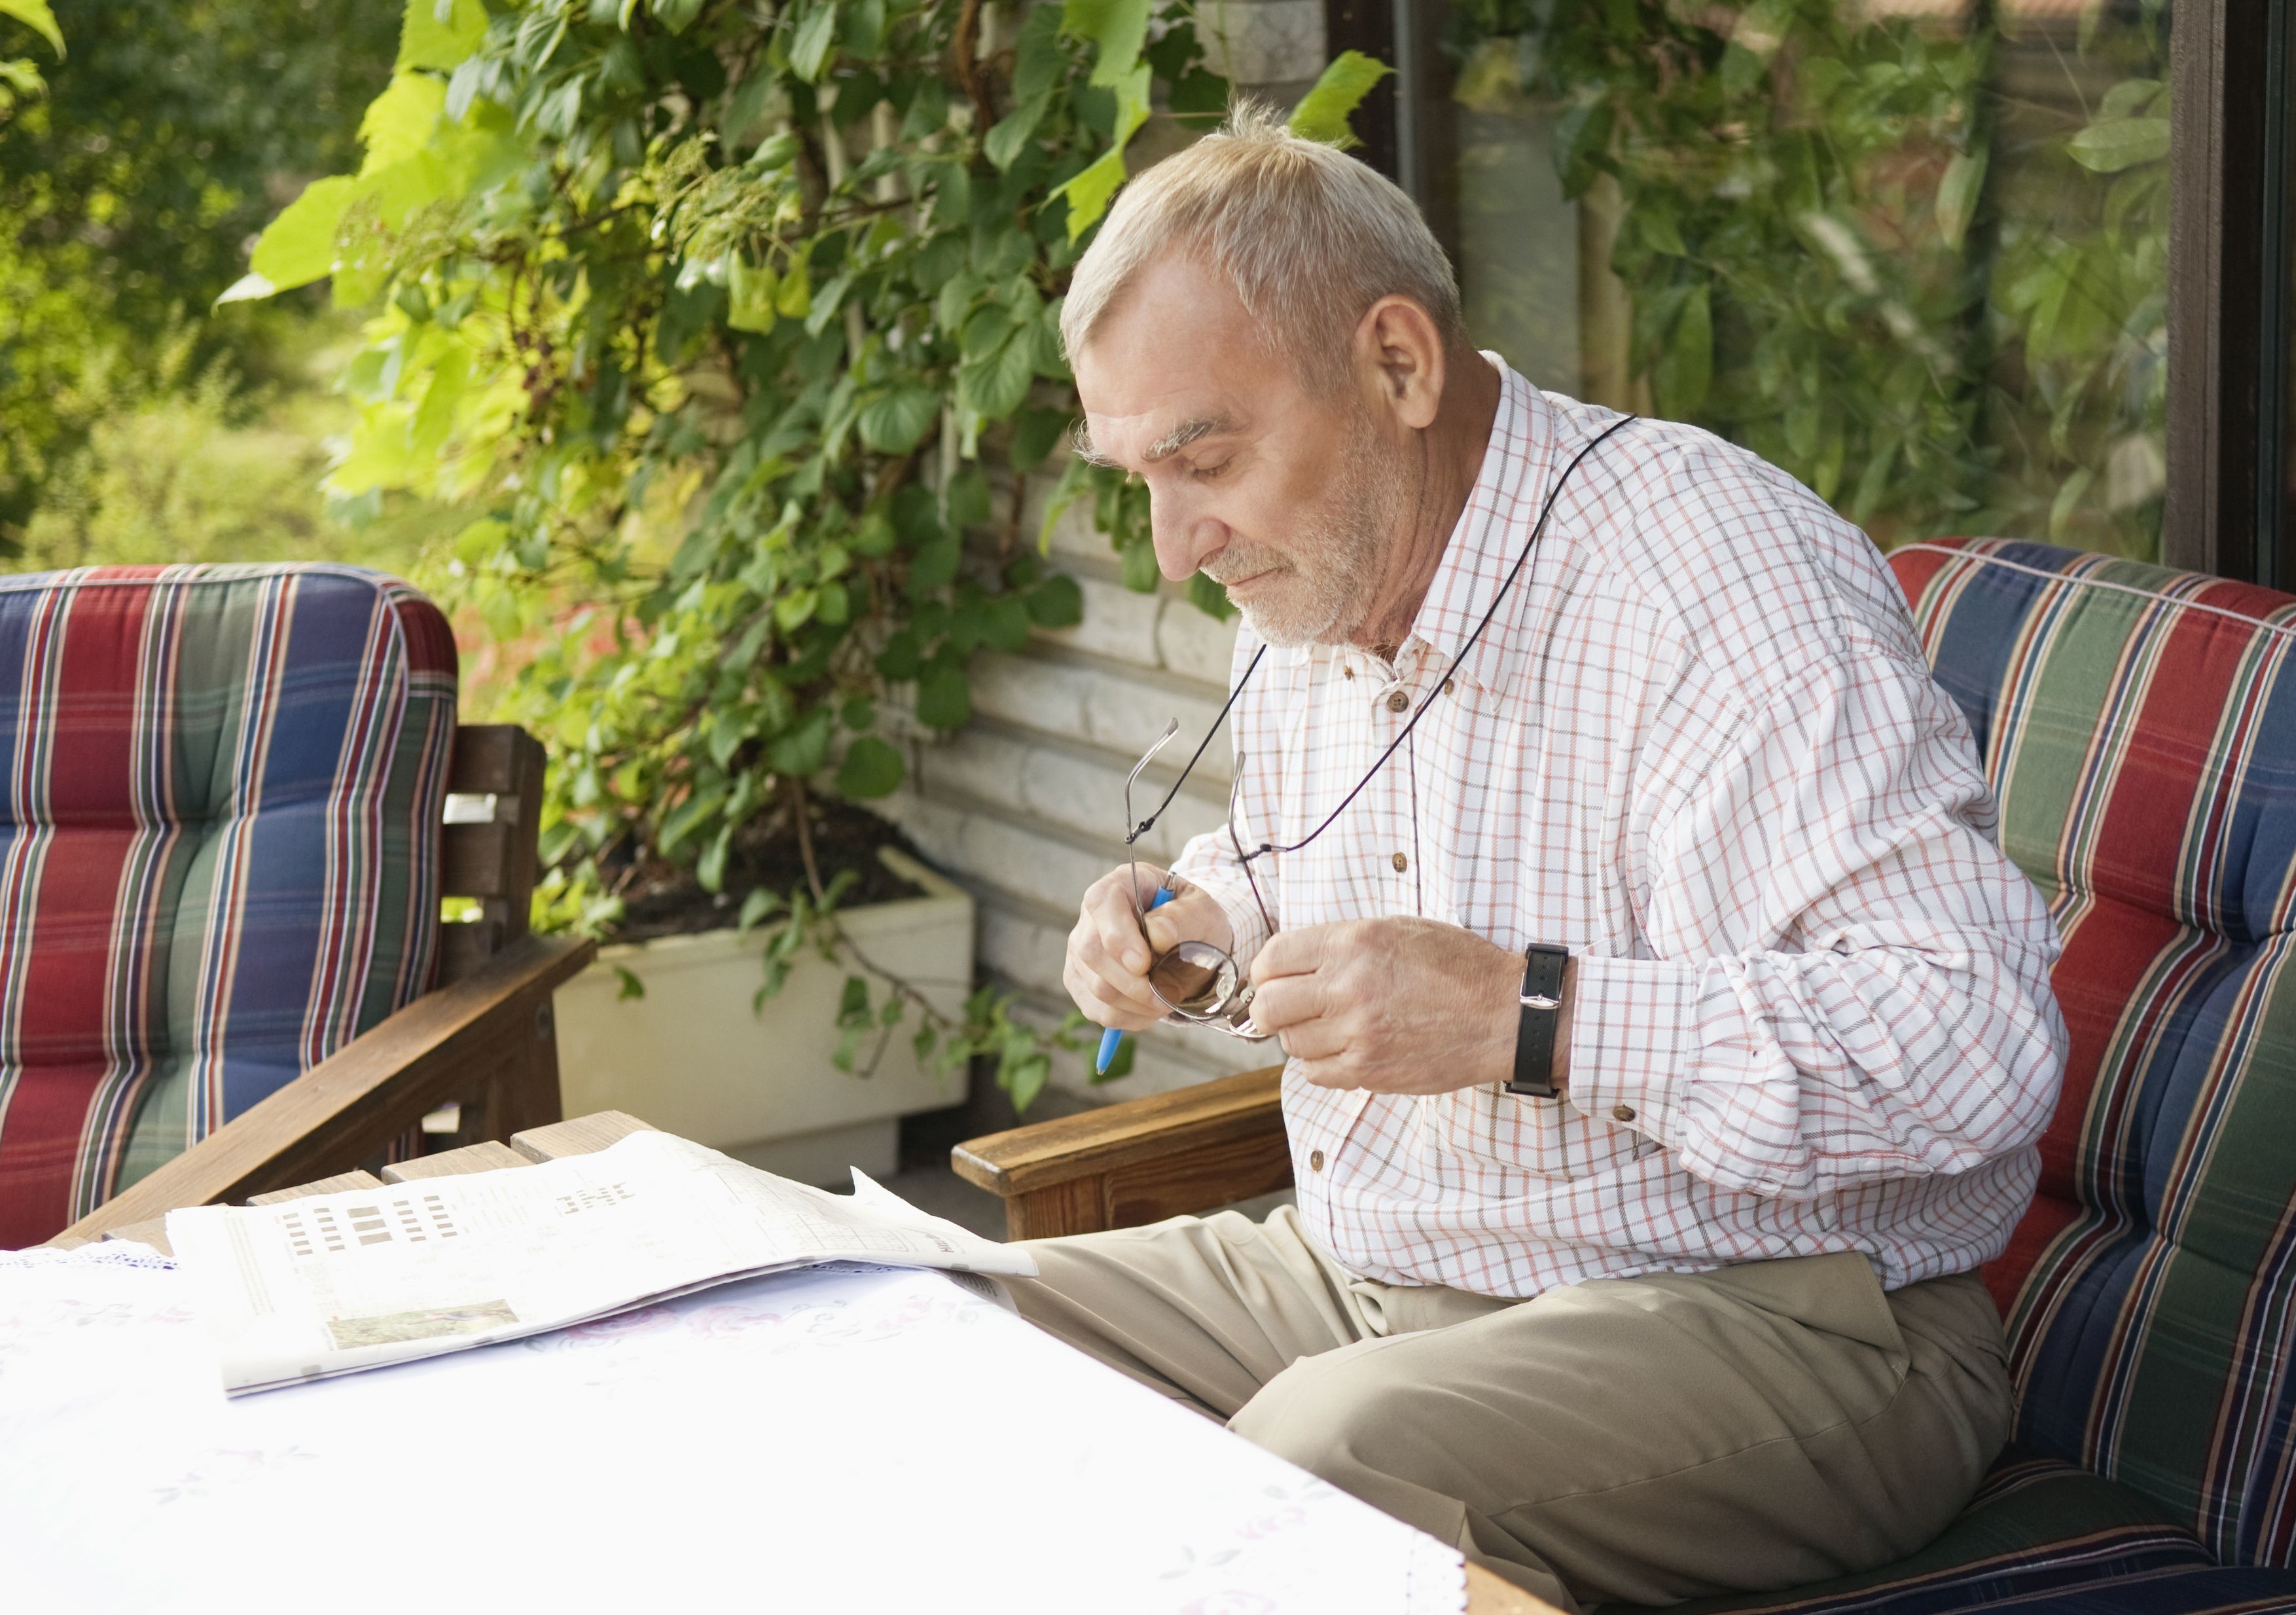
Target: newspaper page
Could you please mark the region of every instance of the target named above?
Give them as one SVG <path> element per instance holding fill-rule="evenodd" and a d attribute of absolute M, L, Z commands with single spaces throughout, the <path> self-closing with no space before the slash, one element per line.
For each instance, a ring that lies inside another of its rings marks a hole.
<path fill-rule="evenodd" d="M 562 1327 L 738 1277 L 840 1259 L 988 1274 L 1034 1275 L 1034 1258 L 911 1207 L 858 1172 L 851 1198 L 785 1180 L 668 1133 L 637 1132 L 597 1152 L 521 1168 L 306 1197 L 267 1207 L 203 1207 L 170 1212 L 166 1231 L 223 1357 L 225 1390 L 233 1396 L 440 1354 Z"/>

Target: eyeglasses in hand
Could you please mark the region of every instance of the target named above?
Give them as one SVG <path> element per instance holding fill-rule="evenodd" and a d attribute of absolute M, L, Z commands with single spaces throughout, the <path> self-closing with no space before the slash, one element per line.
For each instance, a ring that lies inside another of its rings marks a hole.
<path fill-rule="evenodd" d="M 1159 952 L 1151 940 L 1150 991 L 1168 1012 L 1181 1020 L 1257 1042 L 1272 1035 L 1259 1030 L 1249 1017 L 1254 988 L 1231 953 L 1206 941 L 1186 940 Z M 1134 843 L 1157 821 L 1172 795 L 1146 821 L 1134 821 L 1132 788 L 1152 759 L 1178 734 L 1177 719 L 1170 721 L 1127 775 L 1125 789 L 1128 861 L 1130 866 L 1130 891 L 1144 939 L 1147 941 L 1146 914 L 1163 900 L 1160 895 L 1144 906 Z M 1275 928 L 1250 868 L 1235 822 L 1243 758 L 1237 757 L 1229 798 L 1226 832 L 1264 922 L 1271 933 Z M 1176 880 L 1168 872 L 1158 887 L 1160 894 L 1177 894 Z"/>

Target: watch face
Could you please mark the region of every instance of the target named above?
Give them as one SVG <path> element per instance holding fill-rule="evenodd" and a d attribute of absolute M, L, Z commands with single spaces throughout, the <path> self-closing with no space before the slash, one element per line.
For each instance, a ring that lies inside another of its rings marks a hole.
<path fill-rule="evenodd" d="M 1520 1003 L 1524 1007 L 1546 1011 L 1559 1009 L 1559 999 L 1538 994 L 1529 994 L 1521 996 Z"/>

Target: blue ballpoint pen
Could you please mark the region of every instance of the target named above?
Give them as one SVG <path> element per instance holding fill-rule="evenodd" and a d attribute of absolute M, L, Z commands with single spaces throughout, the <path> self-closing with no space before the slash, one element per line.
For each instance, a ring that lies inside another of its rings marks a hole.
<path fill-rule="evenodd" d="M 1114 1060 L 1122 1041 L 1123 1032 L 1117 1029 L 1105 1029 L 1098 1047 L 1095 1066 L 1095 1075 L 1104 1075 Z M 1149 906 L 1150 913 L 1172 898 L 1174 892 L 1168 888 L 1159 887 Z"/>

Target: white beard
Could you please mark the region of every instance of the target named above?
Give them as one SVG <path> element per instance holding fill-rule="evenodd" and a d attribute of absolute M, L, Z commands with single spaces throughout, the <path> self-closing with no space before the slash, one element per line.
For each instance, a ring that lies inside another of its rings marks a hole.
<path fill-rule="evenodd" d="M 1404 493 L 1400 467 L 1390 465 L 1369 421 L 1359 416 L 1342 451 L 1341 467 L 1326 504 L 1302 518 L 1292 557 L 1280 558 L 1257 546 L 1232 545 L 1219 556 L 1219 573 L 1240 578 L 1275 568 L 1256 602 L 1236 602 L 1247 627 L 1264 642 L 1278 647 L 1339 644 L 1368 613 L 1380 573 L 1382 553 L 1390 542 Z"/>

